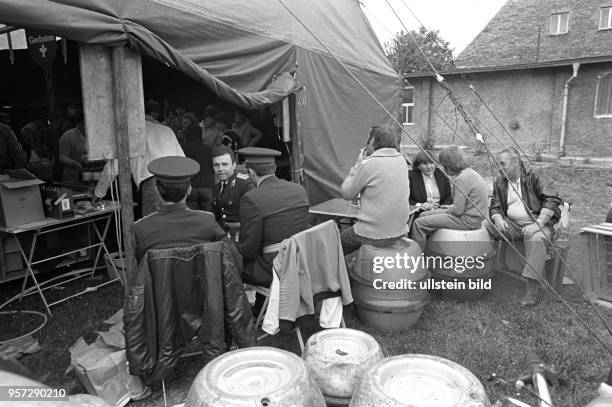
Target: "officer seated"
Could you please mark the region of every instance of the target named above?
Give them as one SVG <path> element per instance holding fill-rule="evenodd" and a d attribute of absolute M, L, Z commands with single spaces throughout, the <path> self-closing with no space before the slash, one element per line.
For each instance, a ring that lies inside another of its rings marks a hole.
<path fill-rule="evenodd" d="M 134 230 L 136 245 L 136 255 L 138 262 L 148 250 L 189 246 L 201 243 L 221 240 L 226 234 L 215 221 L 213 214 L 198 210 L 192 210 L 187 207 L 186 202 L 187 197 L 191 191 L 190 181 L 192 176 L 199 172 L 199 164 L 194 160 L 189 158 L 176 156 L 168 156 L 155 159 L 148 165 L 148 169 L 155 177 L 156 187 L 162 199 L 162 203 L 158 211 L 151 214 L 134 223 Z"/>
<path fill-rule="evenodd" d="M 238 240 L 238 234 L 240 227 L 240 218 L 239 214 L 240 204 L 241 197 L 256 186 L 250 178 L 248 174 L 239 173 L 236 168 L 236 164 L 235 155 L 231 148 L 226 146 L 221 146 L 214 149 L 212 155 L 213 168 L 220 182 L 213 189 L 213 195 L 212 210 L 217 221 L 233 240 Z"/>

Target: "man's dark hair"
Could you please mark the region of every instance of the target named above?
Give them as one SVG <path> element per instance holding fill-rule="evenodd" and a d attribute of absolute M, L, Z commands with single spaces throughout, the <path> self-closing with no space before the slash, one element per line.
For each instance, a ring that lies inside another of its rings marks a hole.
<path fill-rule="evenodd" d="M 183 133 L 186 141 L 202 141 L 202 133 L 201 129 L 197 123 L 190 123 L 185 129 Z"/>
<path fill-rule="evenodd" d="M 219 112 L 219 110 L 213 105 L 209 105 L 205 108 L 204 112 L 204 116 L 205 118 L 209 117 L 213 117 L 217 115 Z"/>
<path fill-rule="evenodd" d="M 162 181 L 156 180 L 157 189 L 162 199 L 166 202 L 178 203 L 185 197 L 190 186 L 190 182 L 178 183 L 166 183 Z"/>
<path fill-rule="evenodd" d="M 374 151 L 383 148 L 391 148 L 398 149 L 398 138 L 393 132 L 391 128 L 387 126 L 373 126 L 370 131 L 368 141 L 373 147 Z"/>
<path fill-rule="evenodd" d="M 415 171 L 420 171 L 420 165 L 424 163 L 435 163 L 434 159 L 433 158 L 433 152 L 429 151 L 427 151 L 428 155 L 425 151 L 420 151 L 416 156 L 413 163 L 412 164 L 412 169 Z"/>
<path fill-rule="evenodd" d="M 439 154 L 439 163 L 447 169 L 457 174 L 466 168 L 470 166 L 465 155 L 458 147 L 454 146 L 450 146 L 442 150 Z"/>
<path fill-rule="evenodd" d="M 248 163 L 247 161 L 247 168 L 252 169 L 258 177 L 261 177 L 266 175 L 275 174 L 276 170 L 276 164 L 274 163 Z"/>
<path fill-rule="evenodd" d="M 187 119 L 190 123 L 191 124 L 198 124 L 198 120 L 196 115 L 192 112 L 186 112 L 182 114 L 182 119 Z"/>
<path fill-rule="evenodd" d="M 228 146 L 216 146 L 213 150 L 212 154 L 212 158 L 213 158 L 225 155 L 229 155 L 233 163 L 236 162 L 235 155 L 232 149 Z"/>

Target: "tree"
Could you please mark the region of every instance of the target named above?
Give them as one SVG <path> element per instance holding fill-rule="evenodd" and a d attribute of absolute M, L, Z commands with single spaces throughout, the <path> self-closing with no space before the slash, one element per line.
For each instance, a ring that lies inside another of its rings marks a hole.
<path fill-rule="evenodd" d="M 387 44 L 387 56 L 392 65 L 399 74 L 414 72 L 426 72 L 432 70 L 430 65 L 415 44 L 415 39 L 422 51 L 437 70 L 442 70 L 454 68 L 452 50 L 449 43 L 443 40 L 439 35 L 439 31 L 435 30 L 430 31 L 423 27 L 417 31 L 413 30 L 408 33 L 402 31 L 395 35 L 390 44 Z"/>

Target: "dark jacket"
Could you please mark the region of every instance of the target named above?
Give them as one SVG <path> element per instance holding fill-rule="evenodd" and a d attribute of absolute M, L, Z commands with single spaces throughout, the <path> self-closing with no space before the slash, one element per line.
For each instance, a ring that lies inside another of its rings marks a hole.
<path fill-rule="evenodd" d="M 124 309 L 124 324 L 127 356 L 131 375 L 142 375 L 147 384 L 161 380 L 174 368 L 186 346 L 196 334 L 200 342 L 206 359 L 210 360 L 226 351 L 230 344 L 225 342 L 226 332 L 230 334 L 239 347 L 255 346 L 256 337 L 250 306 L 244 293 L 239 272 L 242 259 L 233 245 L 224 241 L 186 247 L 148 251 L 144 258 L 140 261 L 136 272 L 128 275 L 128 289 Z"/>
<path fill-rule="evenodd" d="M 535 169 L 527 170 L 522 167 L 521 174 L 521 185 L 522 199 L 536 219 L 543 208 L 552 210 L 554 214 L 548 224 L 553 225 L 557 223 L 561 214 L 560 206 L 563 202 L 558 193 L 553 187 L 553 180 L 544 174 L 542 169 Z M 489 216 L 491 217 L 496 214 L 506 216 L 508 207 L 507 201 L 508 189 L 508 180 L 502 176 L 498 176 L 495 180 L 493 187 L 493 194 L 489 211 Z"/>
<path fill-rule="evenodd" d="M 275 175 L 263 180 L 257 188 L 251 190 L 242 197 L 240 204 L 240 221 L 241 225 L 238 246 L 244 260 L 243 278 L 248 282 L 266 286 L 270 285 L 272 281 L 272 262 L 277 253 L 262 253 L 263 248 L 268 245 L 278 243 L 308 228 L 309 206 L 307 194 L 304 188 L 298 184 L 279 179 Z"/>
<path fill-rule="evenodd" d="M 10 127 L 0 122 L 0 169 L 14 169 L 23 168 L 27 162 L 27 158 L 26 153 Z"/>
<path fill-rule="evenodd" d="M 225 233 L 219 226 L 211 213 L 188 209 L 185 203 L 176 203 L 161 206 L 159 210 L 141 219 L 134 223 L 134 229 L 136 248 L 136 259 L 140 260 L 148 250 L 188 246 L 200 243 L 219 240 L 225 237 Z"/>
<path fill-rule="evenodd" d="M 198 140 L 188 139 L 181 144 L 186 157 L 191 158 L 198 162 L 200 166 L 200 171 L 191 178 L 191 186 L 194 188 L 208 188 L 212 189 L 214 185 L 214 176 L 212 160 L 212 148 L 202 143 L 201 138 L 198 133 Z"/>
<path fill-rule="evenodd" d="M 230 222 L 235 223 L 240 221 L 239 209 L 240 207 L 240 201 L 243 195 L 255 187 L 254 183 L 247 174 L 238 173 L 236 170 L 233 175 L 227 180 L 227 184 L 222 193 L 220 194 L 221 182 L 217 183 L 213 189 L 213 195 L 212 210 L 217 220 L 221 222 Z"/>
<path fill-rule="evenodd" d="M 420 170 L 409 170 L 410 194 L 409 201 L 410 205 L 415 205 L 418 203 L 423 203 L 427 202 L 427 195 L 422 174 Z M 437 167 L 434 172 L 434 177 L 436 181 L 440 195 L 440 205 L 452 205 L 453 201 L 450 183 L 448 179 Z"/>

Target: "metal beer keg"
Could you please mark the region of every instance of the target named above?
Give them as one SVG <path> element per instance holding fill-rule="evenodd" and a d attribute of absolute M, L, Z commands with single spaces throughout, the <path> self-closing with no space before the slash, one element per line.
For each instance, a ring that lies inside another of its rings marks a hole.
<path fill-rule="evenodd" d="M 329 406 L 348 406 L 351 398 L 358 386 L 364 373 L 373 365 L 384 358 L 378 342 L 370 335 L 362 331 L 345 328 L 323 330 L 314 334 L 308 339 L 302 356 L 324 396 Z"/>
<path fill-rule="evenodd" d="M 375 365 L 364 375 L 359 387 L 350 403 L 350 407 L 367 407 L 371 406 L 384 407 L 490 407 L 483 385 L 469 370 L 454 362 L 434 356 L 417 354 L 409 354 L 392 357 L 382 360 Z"/>
<path fill-rule="evenodd" d="M 200 371 L 190 389 L 184 407 L 284 407 L 288 406 L 303 407 L 325 407 L 325 400 L 303 361 L 295 354 L 282 350 L 269 347 L 253 347 L 233 351 L 217 357 Z"/>

